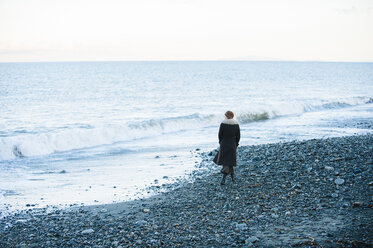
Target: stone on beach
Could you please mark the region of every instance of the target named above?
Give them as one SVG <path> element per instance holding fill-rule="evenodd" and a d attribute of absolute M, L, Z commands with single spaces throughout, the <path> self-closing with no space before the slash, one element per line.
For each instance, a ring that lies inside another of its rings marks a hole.
<path fill-rule="evenodd" d="M 236 229 L 240 230 L 240 231 L 248 229 L 247 228 L 247 224 L 243 223 L 239 224 L 236 224 Z"/>
<path fill-rule="evenodd" d="M 220 187 L 221 176 L 217 167 L 211 163 L 211 155 L 201 152 L 201 162 L 198 166 L 198 170 L 192 172 L 188 180 L 178 181 L 174 186 L 166 185 L 157 185 L 157 195 L 149 198 L 115 204 L 98 206 L 77 206 L 67 210 L 55 209 L 28 209 L 18 214 L 0 219 L 0 247 L 150 247 L 335 247 L 372 246 L 371 223 L 373 216 L 371 198 L 373 166 L 369 152 L 373 147 L 373 135 L 357 136 L 250 146 L 238 147 L 238 161 L 236 182 L 227 181 L 226 187 Z"/>
<path fill-rule="evenodd" d="M 144 220 L 140 220 L 135 223 L 137 226 L 143 226 L 148 224 L 148 222 Z"/>
<path fill-rule="evenodd" d="M 258 241 L 259 240 L 256 236 L 252 236 L 248 238 L 248 240 L 247 238 L 245 242 L 248 243 L 254 243 Z"/>
<path fill-rule="evenodd" d="M 335 180 L 335 182 L 337 185 L 341 185 L 346 181 L 344 179 L 338 178 Z"/>
<path fill-rule="evenodd" d="M 83 230 L 81 233 L 84 234 L 89 234 L 94 232 L 94 230 L 90 228 L 90 229 Z"/>

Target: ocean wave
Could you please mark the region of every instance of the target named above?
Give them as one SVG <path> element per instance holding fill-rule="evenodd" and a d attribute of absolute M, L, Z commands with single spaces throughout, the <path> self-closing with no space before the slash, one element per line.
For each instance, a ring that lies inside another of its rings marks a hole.
<path fill-rule="evenodd" d="M 237 119 L 240 123 L 244 124 L 254 122 L 262 121 L 267 120 L 273 117 L 275 114 L 272 115 L 272 116 L 267 112 L 263 111 L 265 112 L 257 113 L 245 113 L 238 115 Z"/>
<path fill-rule="evenodd" d="M 141 121 L 136 121 L 125 123 L 121 125 L 108 125 L 100 127 L 95 127 L 91 125 L 79 125 L 72 128 L 56 129 L 54 132 L 17 134 L 13 136 L 0 137 L 0 160 L 8 160 L 33 156 L 42 156 L 54 153 L 99 146 L 113 144 L 117 142 L 130 141 L 135 139 L 151 137 L 168 133 L 219 125 L 218 124 L 222 119 L 222 114 L 216 114 L 204 115 L 196 113 L 191 115 L 171 117 Z M 373 103 L 373 98 L 365 97 L 354 97 L 343 99 L 337 99 L 330 101 L 322 101 L 322 100 L 305 103 L 284 105 L 271 105 L 261 106 L 256 112 L 255 109 L 236 111 L 237 120 L 242 124 L 264 121 L 277 117 L 295 114 L 301 114 L 305 112 L 342 108 L 350 106 Z M 116 151 L 120 154 L 124 151 Z"/>
<path fill-rule="evenodd" d="M 323 102 L 314 104 L 309 104 L 304 106 L 304 112 L 308 112 L 318 110 L 335 109 L 353 106 L 357 105 L 368 104 L 373 103 L 373 98 L 369 97 L 353 97 L 349 98 L 337 99 L 336 100 L 324 103 Z"/>
<path fill-rule="evenodd" d="M 217 123 L 216 116 L 212 115 L 206 115 L 194 114 L 192 115 L 149 120 L 137 122 L 131 122 L 120 125 L 110 125 L 99 127 L 93 127 L 88 129 L 84 127 L 79 127 L 61 130 L 58 129 L 53 132 L 34 134 L 17 135 L 9 137 L 0 137 L 0 160 L 7 160 L 32 156 L 41 156 L 59 152 L 111 144 L 118 142 L 128 141 L 136 139 L 150 137 L 167 133 L 180 131 L 195 128 L 199 128 Z"/>

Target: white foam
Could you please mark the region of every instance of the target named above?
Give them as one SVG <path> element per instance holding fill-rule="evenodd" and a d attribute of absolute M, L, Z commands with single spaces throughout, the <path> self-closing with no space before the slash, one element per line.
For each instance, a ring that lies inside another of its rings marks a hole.
<path fill-rule="evenodd" d="M 109 144 L 122 141 L 126 141 L 151 136 L 159 135 L 165 132 L 173 132 L 187 129 L 196 128 L 208 125 L 218 121 L 212 116 L 202 116 L 196 115 L 177 117 L 179 118 L 170 118 L 158 120 L 151 120 L 147 121 L 126 123 L 122 125 L 110 125 L 92 128 L 88 129 L 84 128 L 75 128 L 54 132 L 35 134 L 27 134 L 0 138 L 0 160 L 8 160 L 20 157 L 38 156 L 51 154 L 57 152 Z"/>
<path fill-rule="evenodd" d="M 160 135 L 163 133 L 178 132 L 184 130 L 207 127 L 213 125 L 218 125 L 222 118 L 222 113 L 209 115 L 193 114 L 191 115 L 158 119 L 136 122 L 135 121 L 122 124 L 101 126 L 91 128 L 78 127 L 45 133 L 31 134 L 19 134 L 15 136 L 5 137 L 0 137 L 0 160 L 10 160 L 19 157 L 39 156 L 46 155 L 58 152 L 110 144 L 123 141 L 127 141 L 135 139 Z M 243 124 L 256 121 L 260 121 L 276 117 L 326 109 L 331 109 L 340 108 L 348 106 L 369 103 L 373 99 L 366 97 L 352 97 L 352 98 L 325 100 L 317 100 L 301 102 L 282 103 L 275 103 L 264 105 L 252 105 L 249 110 L 242 109 L 236 112 L 237 119 Z"/>

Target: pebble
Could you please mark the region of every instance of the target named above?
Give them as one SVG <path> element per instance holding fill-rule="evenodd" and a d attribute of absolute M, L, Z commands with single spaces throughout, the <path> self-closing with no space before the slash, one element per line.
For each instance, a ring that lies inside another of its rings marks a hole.
<path fill-rule="evenodd" d="M 67 211 L 55 208 L 45 209 L 28 208 L 23 212 L 0 219 L 0 247 L 117 247 L 254 247 L 340 247 L 355 244 L 371 244 L 371 211 L 372 159 L 369 152 L 373 144 L 373 135 L 335 138 L 238 147 L 238 157 L 236 170 L 237 178 L 234 184 L 227 178 L 226 187 L 220 187 L 220 168 L 211 162 L 212 157 L 200 151 L 201 161 L 188 178 L 174 184 L 156 185 L 163 193 L 156 193 L 162 196 L 132 201 L 126 208 L 126 203 L 110 206 L 110 209 L 123 208 L 117 213 L 106 209 L 90 211 L 91 207 L 73 207 Z M 304 237 L 313 237 L 316 243 L 306 243 L 312 240 Z M 338 179 L 344 180 L 342 184 L 338 184 Z M 82 233 L 90 229 L 87 234 Z"/>
<path fill-rule="evenodd" d="M 94 232 L 94 230 L 90 228 L 91 229 L 86 229 L 81 232 L 83 234 L 89 234 Z"/>
<path fill-rule="evenodd" d="M 338 178 L 335 180 L 335 182 L 337 185 L 341 185 L 346 181 L 344 179 Z"/>
<path fill-rule="evenodd" d="M 259 240 L 256 236 L 252 236 L 247 239 L 245 241 L 246 244 L 250 243 L 254 243 L 258 241 Z"/>
<path fill-rule="evenodd" d="M 260 157 L 257 156 L 253 158 L 252 161 L 255 162 L 262 160 L 260 158 Z"/>
<path fill-rule="evenodd" d="M 242 223 L 240 224 L 236 224 L 236 229 L 241 230 L 239 231 L 246 230 L 247 230 L 247 224 L 246 223 Z"/>
<path fill-rule="evenodd" d="M 134 223 L 138 226 L 143 226 L 147 224 L 148 222 L 144 220 L 140 220 Z"/>
<path fill-rule="evenodd" d="M 274 218 L 278 218 L 280 216 L 278 215 L 273 213 L 270 215 Z"/>

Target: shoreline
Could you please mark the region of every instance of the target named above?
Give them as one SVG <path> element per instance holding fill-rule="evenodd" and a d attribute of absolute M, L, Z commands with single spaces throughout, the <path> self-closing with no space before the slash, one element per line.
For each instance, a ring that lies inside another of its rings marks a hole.
<path fill-rule="evenodd" d="M 5 217 L 0 220 L 0 247 L 126 247 L 130 246 L 145 247 L 198 247 L 202 246 L 227 247 L 255 246 L 260 247 L 276 246 L 313 247 L 369 247 L 373 245 L 373 229 L 371 223 L 373 219 L 373 201 L 372 197 L 373 185 L 373 134 L 363 135 L 238 147 L 238 165 L 236 169 L 236 182 L 232 183 L 228 177 L 226 186 L 220 186 L 219 167 L 212 164 L 213 153 L 202 153 L 202 162 L 198 166 L 208 170 L 197 170 L 191 181 L 177 183 L 172 190 L 160 193 L 149 198 L 119 203 L 77 207 L 61 210 L 38 209 L 23 211 L 15 215 Z"/>

